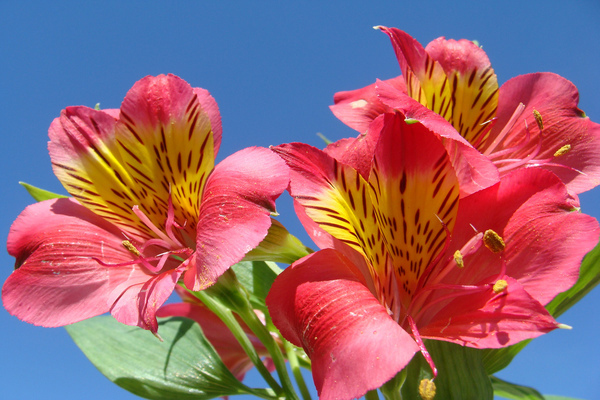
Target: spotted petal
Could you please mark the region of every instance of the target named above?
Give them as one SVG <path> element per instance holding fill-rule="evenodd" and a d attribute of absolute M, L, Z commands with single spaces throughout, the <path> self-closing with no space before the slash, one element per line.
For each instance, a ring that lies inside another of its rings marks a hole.
<path fill-rule="evenodd" d="M 118 120 L 108 113 L 83 107 L 69 107 L 51 124 L 49 149 L 55 173 L 69 192 L 83 204 L 97 214 L 118 225 L 131 236 L 143 239 L 153 235 L 151 229 L 131 212 L 136 204 L 155 226 L 164 231 L 168 211 L 167 198 L 172 194 L 175 222 L 185 227 L 181 240 L 185 242 L 189 237 L 193 238 L 202 190 L 208 176 L 214 165 L 214 143 L 210 116 L 204 109 L 193 89 L 184 81 L 172 75 L 153 77 L 147 77 L 137 82 L 129 92 L 123 102 Z M 207 93 L 201 92 L 202 98 L 207 102 L 212 120 L 217 121 L 214 101 L 207 101 Z"/>
<path fill-rule="evenodd" d="M 73 200 L 64 198 L 44 201 L 27 207 L 12 225 L 7 244 L 8 252 L 17 259 L 16 269 L 8 278 L 2 289 L 2 299 L 5 307 L 10 313 L 27 322 L 48 327 L 54 327 L 74 323 L 109 311 L 123 292 L 118 289 L 124 283 L 131 285 L 147 281 L 151 276 L 135 265 L 105 267 L 96 260 L 112 264 L 129 263 L 135 258 L 122 244 L 123 238 L 118 228 L 95 215 Z"/>
<path fill-rule="evenodd" d="M 443 118 L 420 104 L 401 91 L 383 81 L 377 81 L 376 91 L 380 101 L 391 109 L 400 111 L 407 118 L 418 121 L 442 138 L 442 142 L 448 153 L 460 183 L 461 196 L 472 193 L 494 184 L 499 180 L 499 174 L 497 168 L 487 157 L 482 154 L 460 135 L 453 126 Z"/>
<path fill-rule="evenodd" d="M 481 125 L 495 116 L 498 99 L 498 82 L 488 58 L 484 51 L 472 42 L 463 39 L 458 41 L 439 38 L 430 43 L 425 49 L 416 40 L 406 33 L 398 29 L 381 27 L 380 29 L 390 37 L 406 82 L 408 95 L 449 121 L 467 140 L 478 148 L 485 139 L 485 125 Z"/>
<path fill-rule="evenodd" d="M 371 196 L 386 247 L 386 252 L 390 255 L 394 270 L 387 269 L 378 271 L 378 276 L 388 282 L 395 281 L 400 283 L 400 296 L 406 310 L 422 274 L 444 247 L 447 231 L 451 231 L 456 221 L 459 199 L 458 181 L 446 152 L 441 142 L 434 134 L 419 123 L 407 124 L 401 115 L 386 114 L 384 126 L 376 150 L 369 184 L 373 189 Z"/>
<path fill-rule="evenodd" d="M 267 304 L 274 322 L 286 339 L 303 348 L 311 359 L 314 381 L 321 399 L 358 398 L 370 390 L 377 388 L 390 379 L 408 363 L 418 348 L 410 336 L 397 324 L 367 288 L 360 274 L 344 256 L 332 249 L 314 253 L 300 260 L 285 270 L 277 277 L 267 298 Z"/>

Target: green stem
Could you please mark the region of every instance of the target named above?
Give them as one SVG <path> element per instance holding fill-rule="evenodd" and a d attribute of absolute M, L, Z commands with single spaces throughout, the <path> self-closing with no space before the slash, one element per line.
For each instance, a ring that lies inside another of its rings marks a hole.
<path fill-rule="evenodd" d="M 365 394 L 365 399 L 368 400 L 379 400 L 379 397 L 377 393 L 377 389 L 369 391 Z"/>
<path fill-rule="evenodd" d="M 386 400 L 402 400 L 401 389 L 406 379 L 407 375 L 407 368 L 401 370 L 397 375 L 381 386 L 380 390 Z"/>
<path fill-rule="evenodd" d="M 264 364 L 249 339 L 247 335 L 243 330 L 231 311 L 222 306 L 204 291 L 200 291 L 194 293 L 206 306 L 222 320 L 232 333 L 265 380 L 274 390 L 278 396 L 282 392 L 282 388 L 273 377 Z"/>
<path fill-rule="evenodd" d="M 239 307 L 236 311 L 248 326 L 267 349 L 274 363 L 284 391 L 288 399 L 289 400 L 299 400 L 299 399 L 294 389 L 287 371 L 284 358 L 279 346 L 275 341 L 270 332 L 258 317 L 250 305 L 249 301 L 246 301 L 243 307 Z"/>
<path fill-rule="evenodd" d="M 268 400 L 278 400 L 279 396 L 276 394 L 274 390 L 266 388 L 260 388 L 262 389 L 255 388 L 251 388 L 244 385 L 245 387 L 245 393 L 239 393 L 242 394 L 248 394 L 261 398 Z"/>
<path fill-rule="evenodd" d="M 294 346 L 285 339 L 283 341 L 286 352 L 287 357 L 293 374 L 303 399 L 306 400 L 311 400 L 311 397 L 303 377 L 300 367 L 298 359 Z"/>

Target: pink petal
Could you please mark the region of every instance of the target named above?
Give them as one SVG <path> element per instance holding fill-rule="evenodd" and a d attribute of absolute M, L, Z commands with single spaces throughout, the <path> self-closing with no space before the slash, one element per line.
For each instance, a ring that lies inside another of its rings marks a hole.
<path fill-rule="evenodd" d="M 544 166 L 559 176 L 574 193 L 582 193 L 600 184 L 600 128 L 586 117 L 578 107 L 579 95 L 576 87 L 569 81 L 553 73 L 535 73 L 516 77 L 506 82 L 501 88 L 498 109 L 498 121 L 491 133 L 490 142 L 504 127 L 520 103 L 524 104 L 526 108 L 506 138 L 513 141 L 505 147 L 510 147 L 526 140 L 526 120 L 531 134 L 530 144 L 511 154 L 506 155 L 505 158 L 524 158 L 538 145 L 539 131 L 532 110 L 538 111 L 542 117 L 544 129 L 541 140 L 542 148 L 536 159 L 551 159 L 551 163 L 559 164 L 565 166 Z M 571 145 L 571 151 L 557 158 L 553 155 L 564 145 Z"/>
<path fill-rule="evenodd" d="M 526 339 L 531 339 L 558 328 L 558 324 L 541 304 L 529 295 L 523 288 L 518 281 L 507 276 L 502 276 L 508 285 L 504 291 L 498 294 L 494 293 L 491 286 L 487 290 L 469 295 L 458 296 L 428 322 L 417 321 L 420 333 L 423 337 L 447 341 L 478 348 L 498 348 L 508 346 Z"/>
<path fill-rule="evenodd" d="M 432 41 L 426 46 L 425 51 L 435 60 L 441 64 L 447 74 L 454 72 L 458 72 L 463 75 L 468 74 L 475 70 L 482 70 L 491 66 L 490 61 L 484 50 L 473 42 L 465 39 L 455 40 L 452 39 L 446 40 L 443 36 Z"/>
<path fill-rule="evenodd" d="M 211 123 L 211 128 L 213 132 L 214 154 L 218 153 L 220 147 L 222 136 L 222 124 L 219 109 L 216 101 L 207 90 L 200 88 L 193 88 L 193 92 L 195 93 L 202 108 L 208 115 Z"/>
<path fill-rule="evenodd" d="M 376 89 L 380 100 L 390 108 L 399 111 L 408 118 L 416 120 L 444 139 L 443 143 L 446 148 L 460 183 L 461 197 L 492 185 L 498 181 L 499 177 L 497 168 L 489 159 L 474 148 L 456 130 L 452 125 L 443 118 L 425 107 L 405 94 L 382 81 L 378 81 Z"/>
<path fill-rule="evenodd" d="M 9 276 L 2 289 L 3 304 L 10 313 L 27 322 L 48 327 L 54 327 L 69 324 L 107 312 L 120 294 L 114 289 L 124 282 L 137 282 L 151 278 L 137 265 L 104 267 L 93 257 L 109 264 L 115 264 L 133 261 L 134 257 L 122 244 L 122 233 L 114 226 L 101 219 L 71 199 L 55 199 L 34 204 L 26 208 L 13 224 L 9 234 L 7 247 L 10 254 L 16 258 L 17 269 Z"/>
<path fill-rule="evenodd" d="M 267 298 L 267 304 L 274 323 L 285 337 L 295 345 L 303 347 L 312 361 L 314 381 L 321 399 L 347 399 L 360 397 L 369 390 L 377 388 L 391 378 L 408 363 L 418 348 L 412 338 L 394 321 L 390 318 L 386 310 L 367 288 L 355 267 L 342 255 L 334 250 L 322 250 L 300 260 L 284 271 L 275 281 Z"/>
<path fill-rule="evenodd" d="M 266 236 L 271 223 L 270 214 L 275 212 L 275 199 L 287 188 L 289 181 L 289 170 L 283 161 L 278 156 L 268 149 L 254 147 L 242 150 L 230 156 L 217 165 L 208 180 L 202 200 L 198 226 L 196 260 L 184 277 L 187 288 L 191 290 L 201 290 L 213 284 L 219 276 L 231 266 L 242 259 L 244 255 L 258 245 Z"/>
<path fill-rule="evenodd" d="M 461 200 L 456 226 L 452 236 L 451 252 L 464 245 L 475 233 L 474 228 L 481 232 L 491 228 L 504 239 L 506 246 L 501 259 L 484 248 L 465 260 L 465 267 L 451 277 L 453 283 L 469 284 L 500 272 L 503 259 L 506 264 L 506 273 L 519 281 L 530 295 L 542 304 L 546 304 L 556 295 L 572 286 L 577 278 L 580 264 L 585 254 L 597 244 L 600 233 L 597 221 L 593 218 L 577 211 L 579 203 L 569 195 L 565 187 L 553 173 L 536 168 L 515 171 L 502 179 L 500 183 Z"/>
<path fill-rule="evenodd" d="M 338 92 L 334 96 L 334 105 L 329 107 L 335 116 L 350 127 L 362 133 L 366 132 L 371 122 L 379 115 L 391 111 L 388 107 L 379 100 L 375 91 L 376 83 L 363 88 L 351 91 Z M 385 81 L 383 81 L 400 91 L 406 93 L 406 87 L 403 76 L 399 76 Z"/>
<path fill-rule="evenodd" d="M 173 291 L 176 284 L 185 269 L 185 264 L 180 267 L 166 271 L 158 275 L 153 276 L 143 282 L 137 282 L 119 290 L 123 290 L 121 295 L 111 308 L 111 313 L 118 321 L 128 325 L 134 325 L 150 331 L 156 333 L 158 329 L 158 324 L 156 318 L 156 310 L 166 301 Z"/>

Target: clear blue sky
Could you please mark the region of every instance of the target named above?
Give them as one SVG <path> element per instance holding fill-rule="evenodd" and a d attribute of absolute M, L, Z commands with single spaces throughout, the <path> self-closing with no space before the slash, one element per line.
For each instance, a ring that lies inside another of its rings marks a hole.
<path fill-rule="evenodd" d="M 328 108 L 336 91 L 353 89 L 400 74 L 388 36 L 371 28 L 376 24 L 403 28 L 424 44 L 437 37 L 477 39 L 487 52 L 500 81 L 528 72 L 551 71 L 568 78 L 581 89 L 580 106 L 594 121 L 600 122 L 600 79 L 597 72 L 600 61 L 600 3 L 594 0 L 572 2 L 556 1 L 411 1 L 335 1 L 291 6 L 283 2 L 226 2 L 190 1 L 166 2 L 105 0 L 101 2 L 49 1 L 0 1 L 0 87 L 2 190 L 0 281 L 4 281 L 13 268 L 13 259 L 6 254 L 5 243 L 10 223 L 31 200 L 16 182 L 20 180 L 55 191 L 65 192 L 52 173 L 46 147 L 48 126 L 66 105 L 100 105 L 104 108 L 118 108 L 127 90 L 139 79 L 147 74 L 175 73 L 193 85 L 209 89 L 220 104 L 224 130 L 219 159 L 250 145 L 266 146 L 299 140 L 321 147 L 318 131 L 334 140 L 356 134 L 332 116 Z M 44 329 L 21 322 L 2 309 L 0 313 L 0 386 L 4 399 L 131 399 L 136 398 L 108 381 L 90 364 L 71 341 L 64 329 Z M 499 377 L 535 387 L 543 393 L 594 399 L 600 392 L 600 347 L 598 343 L 600 288 L 559 319 L 575 328 L 571 331 L 556 331 L 534 341 Z M 302 239 L 306 237 L 290 209 L 288 198 L 280 204 L 281 221 Z M 583 211 L 600 218 L 600 188 L 582 196 Z"/>

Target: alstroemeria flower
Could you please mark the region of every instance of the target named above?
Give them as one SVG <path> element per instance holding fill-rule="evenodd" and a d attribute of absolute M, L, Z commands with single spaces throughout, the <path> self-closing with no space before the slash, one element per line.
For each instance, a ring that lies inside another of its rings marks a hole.
<path fill-rule="evenodd" d="M 304 144 L 284 144 L 274 149 L 291 167 L 290 193 L 294 197 L 299 217 L 321 250 L 299 260 L 277 277 L 266 300 L 274 323 L 288 340 L 304 349 L 312 360 L 314 381 L 322 399 L 348 399 L 357 397 L 380 386 L 405 367 L 416 351 L 425 349 L 421 338 L 444 340 L 476 348 L 498 348 L 534 337 L 559 327 L 543 306 L 557 294 L 574 284 L 582 257 L 597 243 L 600 230 L 594 219 L 577 211 L 578 203 L 554 174 L 538 168 L 518 170 L 506 175 L 497 184 L 461 198 L 457 177 L 449 157 L 438 136 L 419 123 L 405 123 L 403 115 L 386 113 L 374 120 L 367 135 L 376 138 L 374 145 L 355 149 L 354 155 L 334 156 Z"/>
<path fill-rule="evenodd" d="M 157 317 L 183 317 L 191 319 L 197 322 L 201 327 L 204 335 L 216 350 L 224 364 L 238 380 L 242 381 L 248 371 L 254 367 L 254 365 L 242 347 L 229 329 L 221 320 L 217 315 L 212 312 L 200 301 L 179 286 L 176 286 L 175 290 L 183 299 L 183 303 L 172 303 L 162 306 L 157 312 Z M 272 372 L 275 368 L 267 350 L 262 343 L 244 323 L 240 321 L 242 328 L 255 348 L 259 356 L 264 357 L 264 363 L 268 370 Z"/>
<path fill-rule="evenodd" d="M 579 94 L 576 87 L 569 81 L 553 73 L 536 73 L 519 76 L 509 80 L 499 88 L 496 75 L 485 52 L 473 42 L 464 39 L 457 41 L 438 38 L 424 48 L 413 38 L 403 31 L 394 28 L 378 27 L 390 36 L 403 75 L 386 81 L 381 81 L 359 90 L 337 93 L 334 98 L 335 105 L 331 107 L 335 115 L 352 128 L 364 133 L 371 120 L 381 113 L 403 108 L 408 98 L 416 100 L 449 121 L 464 138 L 496 164 L 502 175 L 521 167 L 540 166 L 557 174 L 573 193 L 581 193 L 600 184 L 600 126 L 588 119 L 578 107 Z"/>
<path fill-rule="evenodd" d="M 270 214 L 275 211 L 275 199 L 288 187 L 289 175 L 285 163 L 266 148 L 248 148 L 231 155 L 215 166 L 215 159 L 221 140 L 221 122 L 217 104 L 206 90 L 193 87 L 174 75 L 156 77 L 149 76 L 137 82 L 127 94 L 120 109 L 100 111 L 85 107 L 67 107 L 49 128 L 49 151 L 55 174 L 73 198 L 44 201 L 27 207 L 11 227 L 7 245 L 9 253 L 17 258 L 16 269 L 3 285 L 2 295 L 4 306 L 10 313 L 27 322 L 49 327 L 66 325 L 109 311 L 120 322 L 157 331 L 155 311 L 168 297 L 181 277 L 190 290 L 201 290 L 212 284 L 225 271 L 261 242 L 271 225 Z"/>

